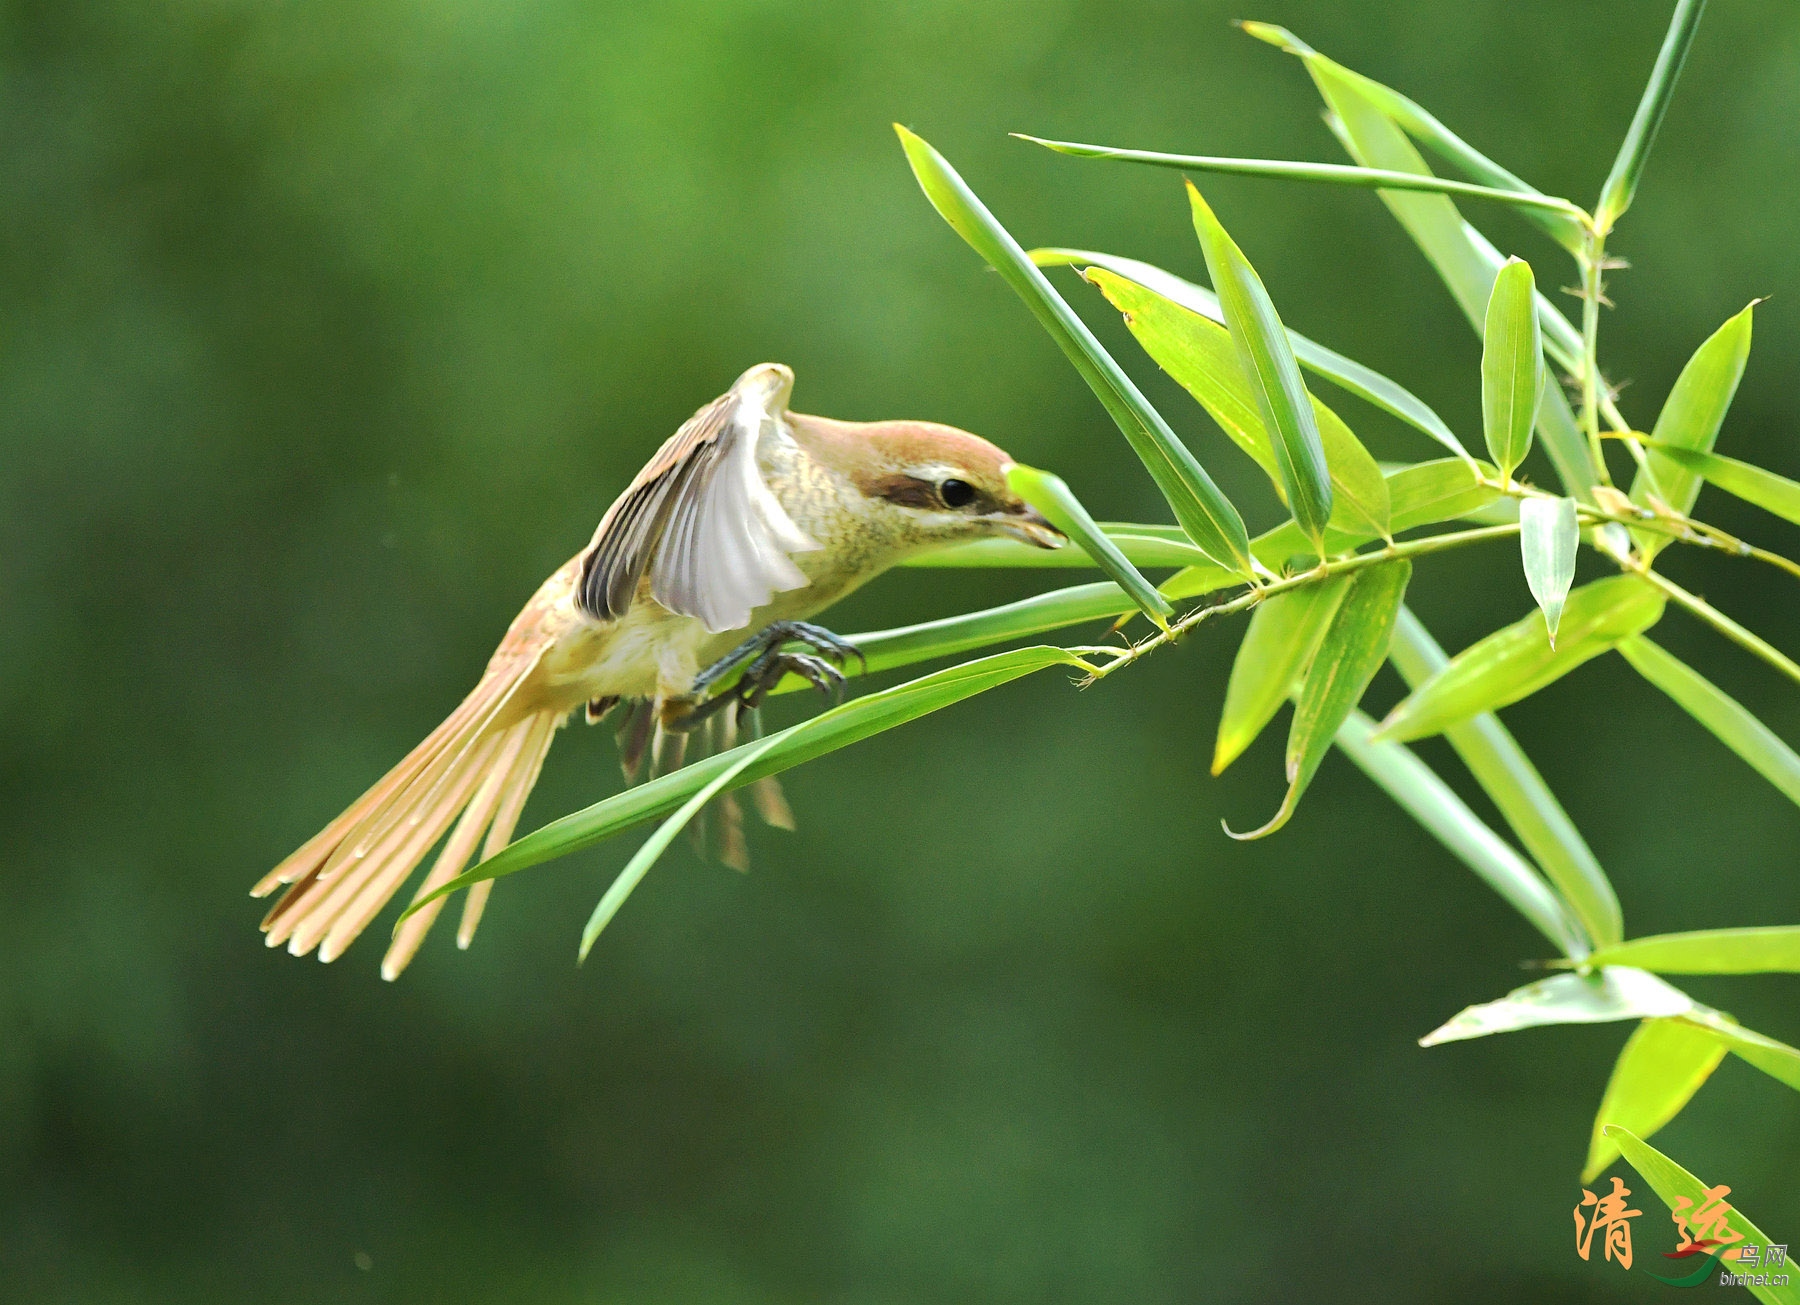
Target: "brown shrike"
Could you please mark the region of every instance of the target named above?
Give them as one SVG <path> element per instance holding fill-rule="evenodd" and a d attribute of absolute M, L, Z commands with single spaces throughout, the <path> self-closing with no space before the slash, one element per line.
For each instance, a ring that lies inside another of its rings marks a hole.
<path fill-rule="evenodd" d="M 448 839 L 416 895 L 422 896 L 462 872 L 479 843 L 484 860 L 508 844 L 556 731 L 578 707 L 594 722 L 622 702 L 630 704 L 620 742 L 632 777 L 647 747 L 663 768 L 676 766 L 686 732 L 704 723 L 728 747 L 739 709 L 752 708 L 789 671 L 828 689 L 851 646 L 804 620 L 905 558 L 936 547 L 1005 535 L 1051 549 L 1064 537 L 1007 487 L 1010 457 L 989 442 L 953 427 L 919 421 L 845 422 L 787 411 L 794 374 L 780 363 L 753 367 L 676 431 L 606 512 L 590 544 L 546 580 L 511 624 L 477 685 L 450 717 L 350 807 L 255 885 L 255 897 L 288 887 L 263 922 L 268 944 L 333 961 L 357 937 L 448 830 Z M 381 973 L 392 980 L 408 965 L 443 902 L 406 919 L 386 952 Z M 492 881 L 469 890 L 457 938 L 468 946 Z M 785 807 L 770 780 L 756 796 L 765 819 L 786 824 Z M 732 806 L 721 858 L 741 864 L 743 846 Z"/>

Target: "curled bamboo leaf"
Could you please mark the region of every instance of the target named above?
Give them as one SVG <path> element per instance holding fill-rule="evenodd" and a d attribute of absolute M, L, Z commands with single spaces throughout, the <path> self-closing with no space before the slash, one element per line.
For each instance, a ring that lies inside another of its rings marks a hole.
<path fill-rule="evenodd" d="M 1239 514 L 1196 459 L 1008 233 L 940 153 L 915 134 L 896 124 L 896 130 L 917 180 L 938 212 L 1016 291 L 1081 374 L 1135 450 L 1190 539 L 1220 565 L 1249 575 L 1248 537 Z"/>
<path fill-rule="evenodd" d="M 415 902 L 399 918 L 398 924 L 436 900 L 486 879 L 500 878 L 586 848 L 634 826 L 670 814 L 753 748 L 763 750 L 726 785 L 741 787 L 1049 666 L 1065 665 L 1088 671 L 1088 665 L 1064 649 L 1040 646 L 1022 648 L 968 662 L 854 700 L 770 736 L 712 756 L 612 796 L 540 828 Z"/>
<path fill-rule="evenodd" d="M 1579 538 L 1576 504 L 1570 497 L 1548 498 L 1530 497 L 1519 502 L 1522 564 L 1529 589 L 1543 613 L 1549 640 L 1553 649 L 1562 611 L 1574 577 Z"/>
<path fill-rule="evenodd" d="M 1275 485 L 1285 504 L 1289 502 L 1280 441 L 1272 437 L 1251 379 L 1242 364 L 1238 346 L 1226 326 L 1175 303 L 1155 291 L 1103 269 L 1093 269 L 1088 276 L 1123 315 L 1128 328 L 1154 361 L 1189 392 L 1241 449 L 1258 462 Z M 1378 464 L 1337 415 L 1309 393 L 1307 398 L 1326 460 L 1332 493 L 1330 526 L 1337 531 L 1386 537 L 1390 531 L 1390 501 L 1386 482 Z"/>
<path fill-rule="evenodd" d="M 1645 447 L 1727 492 L 1788 521 L 1800 524 L 1800 483 L 1740 460 L 1712 453 L 1686 449 L 1651 441 Z"/>
<path fill-rule="evenodd" d="M 1269 435 L 1289 510 L 1308 538 L 1320 540 L 1331 514 L 1333 496 L 1326 458 L 1313 408 L 1283 326 L 1262 281 L 1196 188 L 1187 184 L 1195 228 L 1243 370 Z"/>
<path fill-rule="evenodd" d="M 1294 160 L 1270 160 L 1181 154 L 1053 140 L 1015 132 L 1014 137 L 1075 157 L 1132 162 L 1173 169 L 1317 182 L 1366 188 L 1443 193 L 1490 200 L 1517 207 L 1552 211 L 1578 223 L 1583 213 L 1573 202 L 1533 191 L 1500 188 L 1402 171 Z"/>
<path fill-rule="evenodd" d="M 578 964 L 584 962 L 600 934 L 674 839 L 711 800 L 726 789 L 747 768 L 780 745 L 779 736 L 772 736 L 750 745 L 728 766 L 720 770 L 659 827 L 631 859 L 600 899 L 583 929 L 578 950 Z"/>
<path fill-rule="evenodd" d="M 1336 741 L 1350 759 L 1406 811 L 1566 955 L 1579 961 L 1590 950 L 1581 927 L 1532 865 L 1469 808 L 1437 774 L 1403 744 L 1371 742 L 1375 723 L 1356 710 L 1339 729 Z"/>
<path fill-rule="evenodd" d="M 1606 1130 L 1621 1127 L 1640 1137 L 1649 1137 L 1673 1119 L 1707 1080 L 1726 1054 L 1726 1046 L 1708 1031 L 1678 1019 L 1652 1018 L 1643 1020 L 1626 1043 L 1615 1064 L 1591 1131 L 1589 1151 L 1580 1181 L 1591 1183 L 1621 1154 L 1617 1142 Z"/>
<path fill-rule="evenodd" d="M 1800 925 L 1707 930 L 1636 938 L 1599 949 L 1588 960 L 1593 965 L 1626 965 L 1661 973 L 1694 974 L 1740 974 L 1774 972 L 1800 972 Z"/>
<path fill-rule="evenodd" d="M 1286 753 L 1287 794 L 1274 817 L 1264 826 L 1242 836 L 1225 827 L 1232 838 L 1255 839 L 1274 833 L 1288 821 L 1340 729 L 1386 657 L 1391 634 L 1411 572 L 1411 562 L 1401 559 L 1356 570 L 1312 659 L 1297 697 Z"/>
<path fill-rule="evenodd" d="M 1623 1020 L 1687 1015 L 1697 1008 L 1692 998 L 1647 971 L 1615 966 L 1590 974 L 1559 974 L 1522 986 L 1498 1000 L 1468 1007 L 1419 1042 L 1424 1047 L 1546 1025 L 1614 1022 Z"/>
<path fill-rule="evenodd" d="M 1800 805 L 1800 755 L 1751 712 L 1683 662 L 1645 637 L 1638 636 L 1621 641 L 1617 648 L 1633 668 L 1660 689 L 1792 801 Z"/>
<path fill-rule="evenodd" d="M 1597 945 L 1617 942 L 1623 935 L 1622 911 L 1614 887 L 1584 838 L 1520 745 L 1495 715 L 1485 712 L 1445 728 L 1444 736 L 1580 923 L 1576 927 Z M 1402 609 L 1390 647 L 1390 658 L 1409 688 L 1416 689 L 1440 673 L 1450 662 L 1440 646 L 1409 609 Z"/>
<path fill-rule="evenodd" d="M 1706 0 L 1677 0 L 1665 38 L 1624 140 L 1603 188 L 1595 213 L 1595 226 L 1604 234 L 1628 208 L 1696 32 Z"/>
<path fill-rule="evenodd" d="M 1102 530 L 1061 478 L 1036 468 L 1015 464 L 1006 471 L 1007 486 L 1040 512 L 1093 559 L 1094 563 L 1136 602 L 1140 609 L 1160 628 L 1165 629 L 1173 607 L 1139 571 Z"/>
<path fill-rule="evenodd" d="M 1550 647 L 1541 617 L 1535 612 L 1460 652 L 1446 667 L 1402 701 L 1381 724 L 1377 737 L 1406 741 L 1435 734 L 1449 726 L 1527 697 L 1628 637 L 1651 627 L 1663 612 L 1663 596 L 1633 575 L 1620 575 L 1574 589 L 1564 607 L 1559 645 Z"/>
<path fill-rule="evenodd" d="M 1276 595 L 1256 606 L 1236 654 L 1219 723 L 1212 772 L 1220 775 L 1255 739 L 1301 681 L 1349 588 L 1350 577 L 1341 576 Z"/>
<path fill-rule="evenodd" d="M 1630 489 L 1632 500 L 1647 506 L 1654 491 L 1671 510 L 1684 515 L 1691 510 L 1699 492 L 1701 472 L 1684 459 L 1678 449 L 1710 454 L 1745 368 L 1752 340 L 1754 302 L 1728 320 L 1703 342 L 1684 366 L 1661 409 L 1652 432 L 1646 467 L 1638 471 Z M 1638 545 L 1652 556 L 1668 543 L 1666 537 L 1647 531 L 1638 532 Z"/>
<path fill-rule="evenodd" d="M 1487 447 L 1503 478 L 1508 480 L 1529 451 L 1545 377 L 1539 322 L 1534 307 L 1535 285 L 1530 265 L 1517 258 L 1509 260 L 1496 275 L 1486 311 L 1481 371 L 1484 426 Z"/>
<path fill-rule="evenodd" d="M 1290 329 L 1287 334 L 1300 365 L 1428 435 L 1458 457 L 1469 460 L 1467 451 L 1445 422 L 1424 402 L 1393 380 Z M 1041 248 L 1030 251 L 1030 257 L 1041 267 L 1065 266 L 1100 267 L 1222 326 L 1225 318 L 1214 292 L 1140 260 L 1083 250 L 1060 248 Z"/>

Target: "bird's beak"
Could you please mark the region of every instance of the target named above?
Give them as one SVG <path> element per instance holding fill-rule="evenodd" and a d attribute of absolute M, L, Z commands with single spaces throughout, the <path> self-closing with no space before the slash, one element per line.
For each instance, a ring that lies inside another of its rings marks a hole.
<path fill-rule="evenodd" d="M 1001 529 L 1026 543 L 1045 549 L 1056 549 L 1062 547 L 1068 538 L 1037 511 L 1027 505 L 1021 504 L 1018 508 L 994 519 Z"/>

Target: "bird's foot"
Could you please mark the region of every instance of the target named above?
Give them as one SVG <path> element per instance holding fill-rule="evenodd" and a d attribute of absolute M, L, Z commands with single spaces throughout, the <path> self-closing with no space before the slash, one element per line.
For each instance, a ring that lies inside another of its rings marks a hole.
<path fill-rule="evenodd" d="M 757 709 L 769 694 L 789 673 L 799 675 L 825 695 L 840 699 L 845 682 L 842 668 L 853 655 L 866 666 L 866 659 L 854 645 L 822 627 L 799 621 L 774 622 L 717 660 L 695 677 L 685 709 L 665 717 L 664 728 L 690 731 L 729 704 L 737 703 L 747 710 Z M 741 667 L 742 671 L 730 690 L 708 697 L 708 692 Z M 801 643 L 808 651 L 786 651 L 787 644 Z"/>

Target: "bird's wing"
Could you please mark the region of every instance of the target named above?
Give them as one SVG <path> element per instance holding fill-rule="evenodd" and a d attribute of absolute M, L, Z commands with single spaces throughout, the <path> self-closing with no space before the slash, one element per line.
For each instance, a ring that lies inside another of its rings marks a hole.
<path fill-rule="evenodd" d="M 661 448 L 603 518 L 583 559 L 577 599 L 584 612 L 598 620 L 615 620 L 628 610 L 643 576 L 650 576 L 652 598 L 672 612 L 698 618 L 714 633 L 740 628 L 774 593 L 802 587 L 809 581 L 788 555 L 821 547 L 794 523 L 764 481 L 757 461 L 757 446 L 767 424 L 782 420 L 793 374 L 780 364 L 765 364 L 748 370 L 728 392 L 697 412 Z"/>

